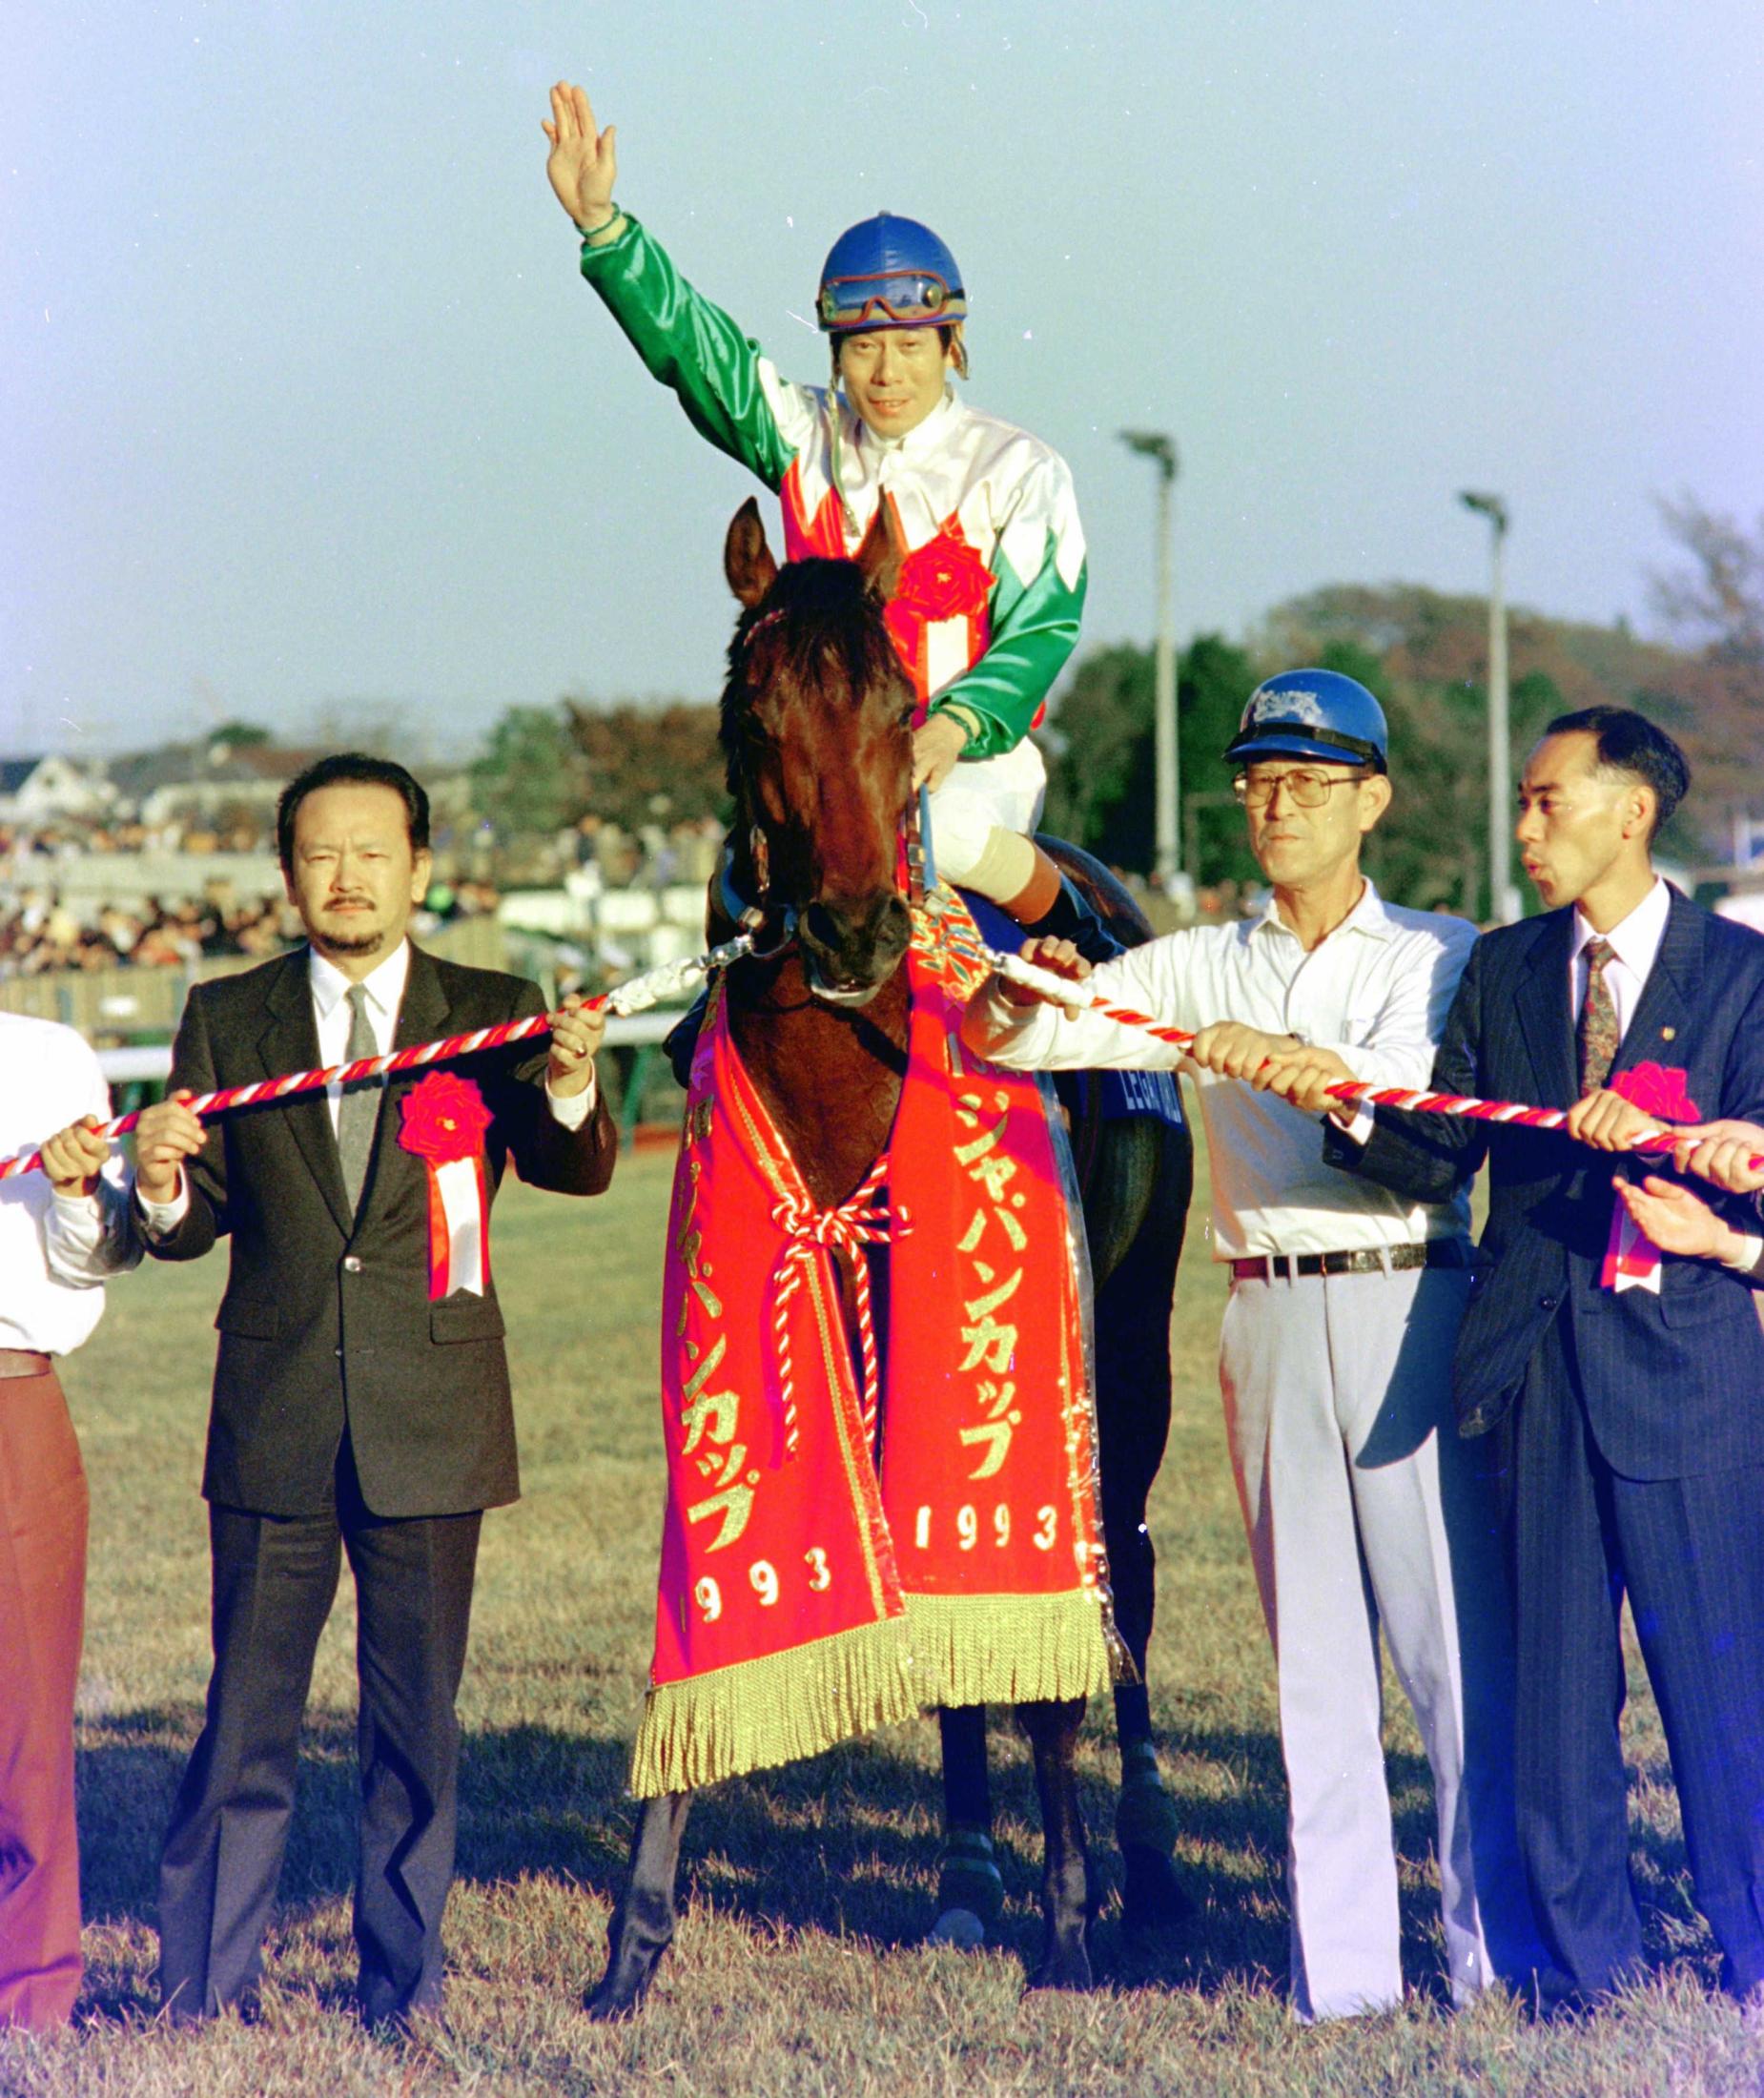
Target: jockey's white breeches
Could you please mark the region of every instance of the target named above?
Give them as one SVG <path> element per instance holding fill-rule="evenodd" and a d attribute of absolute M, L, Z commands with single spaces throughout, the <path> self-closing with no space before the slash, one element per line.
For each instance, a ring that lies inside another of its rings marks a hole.
<path fill-rule="evenodd" d="M 930 798 L 933 858 L 939 877 L 963 886 L 982 864 L 995 833 L 999 830 L 1023 837 L 1034 831 L 1040 815 L 1046 790 L 1046 771 L 1040 750 L 1027 737 L 1012 751 L 994 758 L 957 763 Z"/>

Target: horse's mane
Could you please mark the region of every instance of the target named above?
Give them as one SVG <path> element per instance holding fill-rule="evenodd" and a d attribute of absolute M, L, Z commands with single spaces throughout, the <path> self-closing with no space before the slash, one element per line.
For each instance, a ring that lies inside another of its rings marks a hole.
<path fill-rule="evenodd" d="M 761 604 L 742 614 L 728 647 L 727 679 L 721 700 L 719 734 L 730 794 L 740 793 L 744 723 L 753 698 L 747 673 L 753 648 L 762 635 L 772 636 L 780 651 L 772 673 L 806 687 L 842 689 L 854 704 L 881 681 L 899 674 L 899 666 L 878 600 L 871 593 L 866 576 L 853 561 L 811 557 L 785 564 Z"/>

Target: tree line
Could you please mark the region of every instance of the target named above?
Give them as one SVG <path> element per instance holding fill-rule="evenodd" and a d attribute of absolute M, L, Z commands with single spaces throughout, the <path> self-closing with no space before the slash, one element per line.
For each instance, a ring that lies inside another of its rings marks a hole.
<path fill-rule="evenodd" d="M 1177 679 L 1185 867 L 1201 884 L 1254 877 L 1221 755 L 1260 676 L 1310 662 L 1357 677 L 1379 696 L 1390 719 L 1396 799 L 1368 857 L 1373 875 L 1394 899 L 1486 915 L 1487 600 L 1396 585 L 1331 585 L 1280 604 L 1241 642 L 1202 634 L 1181 651 Z M 1727 860 L 1733 810 L 1764 807 L 1756 756 L 1764 730 L 1764 517 L 1751 531 L 1687 498 L 1660 506 L 1677 559 L 1650 586 L 1663 639 L 1515 608 L 1509 615 L 1510 720 L 1516 761 L 1553 714 L 1603 702 L 1640 707 L 1684 744 L 1694 770 L 1693 789 L 1663 844 L 1668 856 L 1689 865 Z M 561 830 L 588 814 L 631 830 L 728 813 L 713 702 L 595 705 L 575 697 L 551 708 L 515 708 L 503 716 L 473 771 L 483 812 L 503 834 Z M 1043 740 L 1050 774 L 1045 826 L 1125 871 L 1148 872 L 1154 860 L 1153 661 L 1151 648 L 1122 643 L 1083 651 L 1055 700 Z"/>

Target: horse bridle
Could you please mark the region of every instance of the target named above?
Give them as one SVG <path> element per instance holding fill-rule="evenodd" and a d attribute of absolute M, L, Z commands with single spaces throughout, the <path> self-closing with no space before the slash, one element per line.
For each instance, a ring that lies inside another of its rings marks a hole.
<path fill-rule="evenodd" d="M 780 934 L 774 945 L 761 948 L 757 943 L 772 912 L 769 907 L 769 841 L 763 825 L 756 821 L 750 824 L 748 842 L 750 865 L 757 893 L 754 902 L 743 902 L 730 878 L 730 855 L 726 854 L 718 876 L 723 910 L 755 943 L 744 958 L 764 961 L 779 958 L 797 940 L 799 913 L 795 905 L 784 905 L 776 914 Z M 931 850 L 928 822 L 928 791 L 922 787 L 910 795 L 901 822 L 901 842 L 907 865 L 909 909 L 922 908 L 928 890 L 936 880 Z"/>
<path fill-rule="evenodd" d="M 752 942 L 742 958 L 768 961 L 780 957 L 797 938 L 798 915 L 794 906 L 786 906 L 777 914 L 780 931 L 776 942 L 768 948 L 757 945 L 769 916 L 769 843 L 762 826 L 756 822 L 749 828 L 749 850 L 758 895 L 754 901 L 744 900 L 731 880 L 732 854 L 726 845 L 718 869 L 717 883 L 720 903 L 725 914 Z"/>
<path fill-rule="evenodd" d="M 769 906 L 769 840 L 763 824 L 754 819 L 749 826 L 747 847 L 757 895 L 753 902 L 745 902 L 729 879 L 731 855 L 726 851 L 718 878 L 724 911 L 754 942 L 744 958 L 765 962 L 780 957 L 797 941 L 799 912 L 794 905 L 784 905 L 777 914 L 780 932 L 776 944 L 763 948 L 757 944 L 771 912 Z M 936 879 L 930 840 L 928 788 L 911 791 L 902 815 L 900 836 L 907 866 L 909 909 L 918 911 Z M 743 641 L 749 647 L 754 636 L 783 617 L 780 609 L 763 611 L 747 628 Z"/>

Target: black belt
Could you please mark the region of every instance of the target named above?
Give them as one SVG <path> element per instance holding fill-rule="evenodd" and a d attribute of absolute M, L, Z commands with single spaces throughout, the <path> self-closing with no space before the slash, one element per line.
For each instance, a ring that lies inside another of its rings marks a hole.
<path fill-rule="evenodd" d="M 1469 1265 L 1468 1249 L 1464 1241 L 1455 1238 L 1400 1244 L 1385 1248 L 1366 1248 L 1311 1254 L 1259 1256 L 1234 1260 L 1229 1264 L 1234 1280 L 1263 1280 L 1396 1271 L 1422 1267 L 1462 1269 Z"/>

